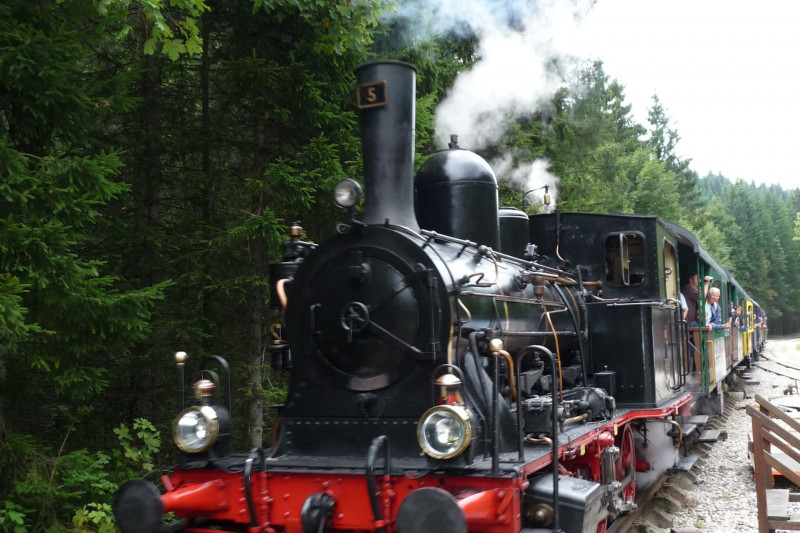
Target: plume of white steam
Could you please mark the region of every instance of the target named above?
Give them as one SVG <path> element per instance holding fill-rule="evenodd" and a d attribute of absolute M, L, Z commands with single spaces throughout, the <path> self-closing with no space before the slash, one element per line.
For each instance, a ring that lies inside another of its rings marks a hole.
<path fill-rule="evenodd" d="M 393 16 L 408 20 L 418 41 L 447 31 L 478 36 L 477 52 L 480 59 L 471 70 L 460 73 L 446 97 L 437 107 L 435 124 L 437 144 L 443 149 L 451 135 L 456 134 L 462 147 L 473 150 L 479 150 L 496 143 L 516 119 L 534 114 L 539 105 L 550 98 L 555 90 L 564 83 L 546 65 L 559 54 L 580 55 L 579 20 L 591 7 L 592 0 L 441 0 L 434 2 L 423 0 L 402 1 L 399 11 Z M 512 179 L 524 191 L 547 184 L 554 190 L 558 179 L 548 172 L 549 162 L 543 161 L 523 168 L 508 162 L 494 169 L 499 179 Z"/>
<path fill-rule="evenodd" d="M 529 205 L 535 203 L 543 203 L 545 191 L 543 187 L 548 186 L 551 199 L 551 203 L 555 203 L 556 187 L 559 178 L 550 172 L 550 161 L 545 158 L 541 158 L 529 163 L 517 164 L 511 154 L 505 154 L 501 157 L 491 160 L 490 164 L 496 175 L 500 176 L 522 192 L 535 191 L 525 197 Z"/>
<path fill-rule="evenodd" d="M 519 117 L 533 114 L 541 101 L 548 98 L 559 85 L 559 80 L 547 74 L 540 52 L 526 44 L 525 36 L 518 33 L 499 34 L 494 33 L 483 38 L 479 46 L 480 60 L 472 70 L 463 72 L 458 76 L 452 89 L 436 109 L 436 139 L 440 147 L 451 134 L 457 134 L 462 145 L 477 150 L 496 143 L 505 132 L 512 121 Z"/>
<path fill-rule="evenodd" d="M 668 424 L 653 422 L 647 422 L 647 439 L 635 437 L 636 457 L 651 464 L 651 470 L 647 472 L 636 472 L 637 490 L 651 486 L 666 470 L 674 466 L 679 458 L 679 451 L 673 443 L 672 437 L 667 435 L 667 431 L 672 427 Z"/>

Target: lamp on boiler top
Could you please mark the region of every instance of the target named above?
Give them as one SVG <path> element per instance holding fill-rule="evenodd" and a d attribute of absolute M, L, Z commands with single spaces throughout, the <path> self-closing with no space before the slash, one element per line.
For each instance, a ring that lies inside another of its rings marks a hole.
<path fill-rule="evenodd" d="M 528 194 L 542 189 L 546 190 L 544 191 L 543 201 L 544 205 L 549 206 L 551 202 L 549 192 L 549 185 L 544 185 L 544 186 L 532 189 L 529 190 L 523 193 L 522 198 L 522 211 L 527 213 L 526 208 L 526 198 Z"/>

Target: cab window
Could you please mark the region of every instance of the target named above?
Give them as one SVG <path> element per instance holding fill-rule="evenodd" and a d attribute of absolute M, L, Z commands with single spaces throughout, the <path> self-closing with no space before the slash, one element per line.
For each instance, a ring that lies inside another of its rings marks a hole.
<path fill-rule="evenodd" d="M 607 236 L 605 242 L 605 268 L 606 284 L 614 286 L 624 286 L 640 284 L 644 282 L 646 275 L 644 248 L 644 237 L 637 233 L 625 233 L 621 232 Z"/>

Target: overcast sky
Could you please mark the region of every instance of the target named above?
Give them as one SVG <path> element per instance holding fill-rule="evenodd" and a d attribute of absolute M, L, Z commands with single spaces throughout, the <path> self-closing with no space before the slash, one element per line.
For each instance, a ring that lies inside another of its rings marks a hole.
<path fill-rule="evenodd" d="M 646 124 L 646 115 L 653 93 L 658 95 L 681 138 L 677 151 L 683 158 L 692 158 L 692 165 L 702 178 L 709 171 L 722 174 L 732 180 L 781 185 L 785 189 L 800 188 L 800 0 L 762 0 L 758 2 L 731 0 L 598 0 L 581 26 L 588 49 L 604 62 L 605 70 L 625 86 L 626 95 L 639 122 Z"/>

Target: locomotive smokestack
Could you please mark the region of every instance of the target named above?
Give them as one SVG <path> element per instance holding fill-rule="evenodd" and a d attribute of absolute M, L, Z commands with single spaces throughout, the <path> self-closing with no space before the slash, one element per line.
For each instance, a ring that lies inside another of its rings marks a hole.
<path fill-rule="evenodd" d="M 413 194 L 413 175 L 415 120 L 415 68 L 410 64 L 398 62 L 378 62 L 361 65 L 355 72 L 358 84 L 357 99 L 362 136 L 362 149 L 364 166 L 366 195 L 363 221 L 367 224 L 382 224 L 387 221 L 392 224 L 407 227 L 418 232 L 419 226 L 415 216 Z"/>

